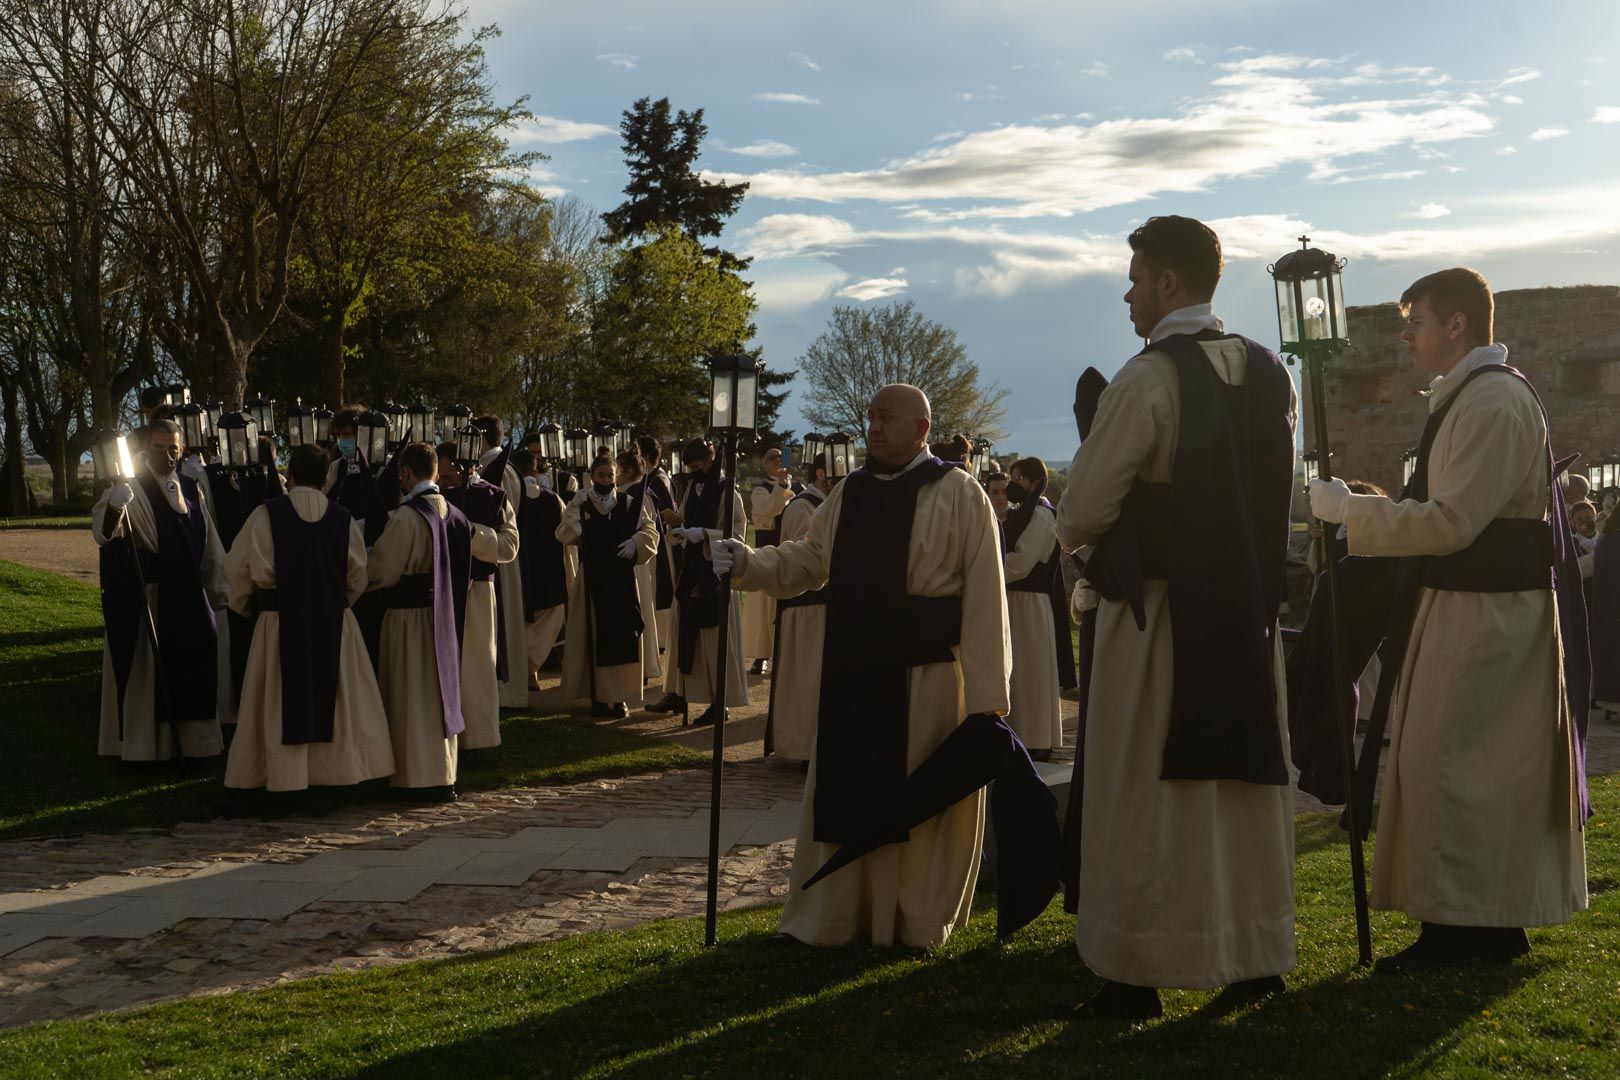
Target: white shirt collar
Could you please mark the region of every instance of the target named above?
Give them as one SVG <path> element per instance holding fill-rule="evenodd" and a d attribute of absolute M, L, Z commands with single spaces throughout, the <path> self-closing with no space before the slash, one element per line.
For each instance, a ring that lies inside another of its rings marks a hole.
<path fill-rule="evenodd" d="M 1498 343 L 1472 349 L 1450 372 L 1435 377 L 1430 384 L 1429 407 L 1431 413 L 1447 400 L 1461 385 L 1471 371 L 1485 365 L 1507 363 L 1507 346 Z"/>
<path fill-rule="evenodd" d="M 1219 331 L 1224 329 L 1221 320 L 1214 315 L 1211 303 L 1191 305 L 1174 310 L 1162 318 L 1149 335 L 1150 344 L 1175 334 L 1192 334 L 1211 329 Z"/>
<path fill-rule="evenodd" d="M 424 480 L 415 485 L 405 497 L 406 501 L 420 494 L 436 494 L 440 493 L 440 488 L 434 481 L 428 480 Z"/>
<path fill-rule="evenodd" d="M 930 448 L 925 446 L 906 466 L 897 472 L 887 474 L 874 472 L 873 475 L 880 480 L 891 480 L 907 473 L 932 456 Z"/>

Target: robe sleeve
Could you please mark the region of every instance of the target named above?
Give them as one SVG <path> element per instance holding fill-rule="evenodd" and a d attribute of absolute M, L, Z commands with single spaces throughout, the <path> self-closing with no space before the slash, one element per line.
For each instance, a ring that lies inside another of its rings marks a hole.
<path fill-rule="evenodd" d="M 499 533 L 490 526 L 470 522 L 470 554 L 472 558 L 491 563 L 497 562 L 500 546 Z"/>
<path fill-rule="evenodd" d="M 203 583 L 211 604 L 216 611 L 224 609 L 231 600 L 231 594 L 224 567 L 226 554 L 215 525 L 211 511 L 205 506 L 198 506 L 198 510 L 204 514 L 205 541 L 201 572 Z"/>
<path fill-rule="evenodd" d="M 747 514 L 740 494 L 733 489 L 733 520 L 730 538 L 740 539 L 745 537 L 750 520 Z M 706 534 L 704 549 L 704 557 L 709 558 L 708 544 L 723 537 L 722 531 L 718 528 L 710 528 L 705 530 Z"/>
<path fill-rule="evenodd" d="M 520 538 L 517 525 L 516 503 L 509 497 L 502 504 L 500 527 L 497 531 L 498 545 L 497 557 L 494 562 L 501 564 L 513 562 L 517 557 L 520 545 Z"/>
<path fill-rule="evenodd" d="M 658 536 L 656 520 L 653 514 L 653 505 L 650 500 L 644 497 L 640 510 L 638 526 L 633 538 L 636 542 L 634 564 L 639 566 L 652 560 L 656 557 L 658 549 Z"/>
<path fill-rule="evenodd" d="M 821 588 L 828 580 L 833 523 L 837 516 L 834 505 L 841 505 L 842 486 L 833 491 L 819 512 L 813 514 L 807 534 L 801 539 L 749 551 L 741 575 L 734 573 L 731 580 L 734 588 L 749 591 L 762 591 L 779 599 L 789 598 Z"/>
<path fill-rule="evenodd" d="M 1349 554 L 1390 556 L 1447 555 L 1468 547 L 1523 486 L 1532 469 L 1545 468 L 1543 435 L 1528 428 L 1521 410 L 1459 403 L 1446 426 L 1447 457 L 1429 471 L 1433 487 L 1428 501 L 1404 500 L 1399 502 L 1380 496 L 1350 495 L 1347 516 Z"/>
<path fill-rule="evenodd" d="M 1043 507 L 1037 507 L 1014 549 L 1006 553 L 1004 575 L 1007 581 L 1016 581 L 1022 579 L 1049 556 L 1056 539 L 1056 525 L 1055 516 Z"/>
<path fill-rule="evenodd" d="M 261 506 L 254 510 L 242 527 L 225 558 L 224 573 L 229 593 L 229 607 L 240 615 L 248 616 L 255 587 L 253 576 L 254 556 L 262 544 L 261 531 L 268 532 L 268 516 Z"/>
<path fill-rule="evenodd" d="M 368 562 L 368 590 L 374 590 L 394 586 L 403 575 L 406 564 L 410 557 L 414 541 L 414 523 L 408 519 L 418 512 L 406 507 L 390 513 L 388 523 L 370 551 Z"/>
<path fill-rule="evenodd" d="M 564 545 L 578 545 L 582 534 L 581 512 L 581 504 L 570 501 L 563 511 L 562 518 L 555 532 L 555 538 Z"/>
<path fill-rule="evenodd" d="M 1128 363 L 1100 398 L 1091 434 L 1076 452 L 1067 475 L 1067 485 L 1057 510 L 1056 533 L 1061 544 L 1070 549 L 1099 541 L 1117 519 L 1124 499 L 1154 453 L 1158 427 L 1141 393 L 1156 377 L 1144 363 L 1136 361 Z"/>
<path fill-rule="evenodd" d="M 959 651 L 966 714 L 989 713 L 1005 716 L 1009 710 L 1009 678 L 1012 666 L 1008 608 L 996 518 L 986 495 L 973 483 L 963 489 L 956 516 L 963 540 L 962 566 L 963 596 L 961 641 Z"/>
<path fill-rule="evenodd" d="M 91 530 L 94 542 L 99 547 L 105 546 L 124 534 L 125 525 L 120 523 L 111 537 L 105 536 L 104 529 L 106 517 L 117 512 L 109 504 L 110 486 L 96 501 L 91 511 Z"/>
<path fill-rule="evenodd" d="M 814 515 L 814 509 L 808 501 L 792 503 L 783 513 L 780 524 L 781 540 L 786 541 L 799 539 L 807 534 Z"/>
<path fill-rule="evenodd" d="M 364 533 L 358 521 L 351 522 L 347 562 L 346 587 L 347 601 L 350 607 L 368 590 L 368 555 L 364 538 Z"/>

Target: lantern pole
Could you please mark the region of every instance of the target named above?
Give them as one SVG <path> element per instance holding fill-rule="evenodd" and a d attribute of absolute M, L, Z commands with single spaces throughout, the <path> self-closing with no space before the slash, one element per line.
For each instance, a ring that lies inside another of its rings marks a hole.
<path fill-rule="evenodd" d="M 1355 796 L 1354 723 L 1349 692 L 1353 675 L 1347 669 L 1340 601 L 1339 562 L 1342 553 L 1336 524 L 1325 522 L 1320 539 L 1327 578 L 1335 700 L 1346 801 L 1344 814 L 1349 837 L 1353 890 L 1360 966 L 1372 966 L 1370 919 L 1364 853 Z M 1325 482 L 1333 480 L 1323 374 L 1325 363 L 1339 351 L 1336 341 L 1302 343 L 1297 346 L 1306 370 L 1316 437 L 1317 477 Z"/>
<path fill-rule="evenodd" d="M 705 934 L 706 947 L 716 944 L 721 799 L 728 656 L 730 583 L 731 570 L 719 575 L 721 610 L 717 632 L 716 684 L 711 707 L 715 712 L 712 768 Z M 736 434 L 729 429 L 722 436 L 724 478 L 719 495 L 722 505 L 720 530 L 723 538 L 728 538 L 734 523 L 734 500 L 732 496 L 736 455 Z"/>

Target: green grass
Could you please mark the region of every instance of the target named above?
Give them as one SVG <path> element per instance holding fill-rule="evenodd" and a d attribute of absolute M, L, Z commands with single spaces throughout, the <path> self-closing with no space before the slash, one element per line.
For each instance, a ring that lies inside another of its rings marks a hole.
<path fill-rule="evenodd" d="M 1374 976 L 1355 967 L 1345 848 L 1329 815 L 1300 817 L 1297 892 L 1299 959 L 1287 996 L 1224 1013 L 1207 992 L 1168 992 L 1164 1020 L 1140 1025 L 1071 1022 L 1058 1014 L 1098 986 L 1073 953 L 1072 922 L 1057 905 L 1009 942 L 997 942 L 986 896 L 970 924 L 932 954 L 867 948 L 773 950 L 763 943 L 776 924 L 774 907 L 723 916 L 720 949 L 701 948 L 701 920 L 676 921 L 475 955 L 316 978 L 264 990 L 175 1002 L 90 1019 L 47 1023 L 0 1034 L 0 1076 L 123 1075 L 318 1077 L 544 1076 L 595 1077 L 1111 1076 L 1136 1077 L 1613 1076 L 1620 1072 L 1620 904 L 1615 891 L 1620 777 L 1595 783 L 1598 813 L 1587 836 L 1594 909 L 1565 926 L 1532 932 L 1533 953 L 1507 968 L 1407 978 Z M 1409 943 L 1416 930 L 1397 915 L 1374 913 L 1375 951 L 1384 955 Z"/>
<path fill-rule="evenodd" d="M 0 702 L 0 741 L 8 779 L 0 788 L 0 838 L 158 826 L 216 817 L 232 805 L 223 787 L 224 757 L 187 762 L 183 773 L 175 764 L 128 764 L 96 755 L 101 676 L 102 622 L 98 590 L 63 577 L 0 561 Z M 580 717 L 510 713 L 502 717 L 503 747 L 468 755 L 457 782 L 465 790 L 542 785 L 676 768 L 707 762 L 707 756 L 690 748 L 598 726 Z M 333 803 L 385 799 L 384 781 L 334 794 Z"/>
<path fill-rule="evenodd" d="M 0 531 L 15 529 L 52 529 L 73 530 L 90 528 L 92 518 L 88 514 L 77 516 L 0 517 Z"/>

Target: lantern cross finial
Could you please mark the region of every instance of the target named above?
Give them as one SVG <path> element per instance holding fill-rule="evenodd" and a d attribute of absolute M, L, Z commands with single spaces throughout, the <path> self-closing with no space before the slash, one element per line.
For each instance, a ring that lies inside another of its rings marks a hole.
<path fill-rule="evenodd" d="M 1301 243 L 1303 248 L 1308 248 L 1310 241 L 1309 235 L 1301 235 L 1298 239 Z"/>

